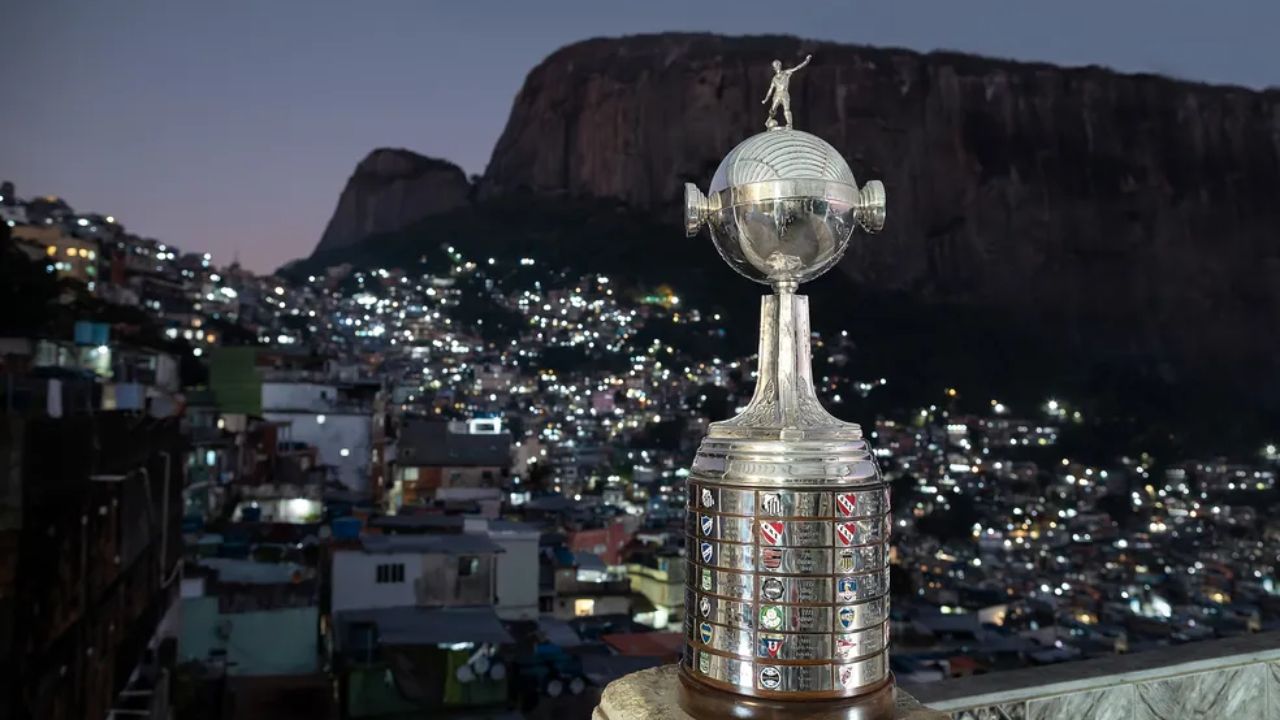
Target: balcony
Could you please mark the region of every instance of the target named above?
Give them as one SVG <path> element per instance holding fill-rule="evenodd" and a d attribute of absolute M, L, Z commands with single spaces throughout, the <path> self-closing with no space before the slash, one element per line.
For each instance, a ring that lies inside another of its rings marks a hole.
<path fill-rule="evenodd" d="M 1082 719 L 1185 720 L 1193 718 L 1229 718 L 1233 720 L 1260 720 L 1280 717 L 1280 631 L 1216 640 L 1196 642 L 1143 653 L 1001 672 L 919 685 L 906 688 L 923 703 L 936 710 L 949 712 L 954 720 L 1074 720 Z"/>

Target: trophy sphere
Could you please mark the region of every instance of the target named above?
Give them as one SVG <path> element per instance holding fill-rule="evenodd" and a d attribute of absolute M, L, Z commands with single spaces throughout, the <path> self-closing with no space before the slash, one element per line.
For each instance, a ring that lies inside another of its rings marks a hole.
<path fill-rule="evenodd" d="M 873 233 L 881 229 L 884 219 L 884 191 L 880 182 L 871 182 L 860 192 L 847 162 L 832 146 L 810 133 L 779 127 L 750 137 L 729 152 L 715 173 L 706 197 L 693 186 L 686 186 L 686 228 L 691 236 L 706 223 L 719 254 L 739 273 L 755 281 L 779 287 L 791 287 L 815 278 L 828 270 L 842 257 L 856 224 Z"/>

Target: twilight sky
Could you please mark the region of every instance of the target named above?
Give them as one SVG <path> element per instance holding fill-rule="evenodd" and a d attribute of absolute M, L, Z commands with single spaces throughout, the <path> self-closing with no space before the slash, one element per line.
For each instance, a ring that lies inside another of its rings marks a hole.
<path fill-rule="evenodd" d="M 1093 64 L 1259 88 L 1280 85 L 1280 4 L 1270 0 L 1076 0 L 1070 3 L 975 0 L 739 0 L 723 3 L 682 0 L 514 0 L 510 2 L 405 0 L 194 0 L 30 0 L 0 10 L 0 114 L 0 178 L 15 181 L 20 196 L 60 194 L 79 210 L 114 214 L 132 231 L 229 262 L 235 253 L 254 270 L 266 271 L 312 250 L 355 163 L 375 146 L 398 146 L 457 162 L 469 173 L 481 173 L 526 73 L 557 47 L 589 37 L 673 30 L 749 34 L 778 32 L 819 39 L 930 50 L 943 49 L 1069 65 Z"/>

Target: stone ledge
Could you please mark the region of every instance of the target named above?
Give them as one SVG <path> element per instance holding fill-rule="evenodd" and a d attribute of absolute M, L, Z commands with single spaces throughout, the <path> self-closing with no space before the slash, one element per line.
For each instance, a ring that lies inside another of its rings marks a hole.
<path fill-rule="evenodd" d="M 694 720 L 679 707 L 677 700 L 678 666 L 674 664 L 632 673 L 609 684 L 602 692 L 600 703 L 593 712 L 593 720 Z M 895 720 L 947 720 L 949 716 L 922 706 L 906 692 L 899 689 L 896 693 Z"/>
<path fill-rule="evenodd" d="M 1015 669 L 906 687 L 932 706 L 954 711 L 971 707 L 1000 705 L 1042 698 L 1103 690 L 1207 672 L 1248 666 L 1258 663 L 1276 663 L 1280 668 L 1280 632 L 1268 632 L 1214 640 L 1204 640 L 1137 653 L 1074 661 L 1040 667 Z"/>

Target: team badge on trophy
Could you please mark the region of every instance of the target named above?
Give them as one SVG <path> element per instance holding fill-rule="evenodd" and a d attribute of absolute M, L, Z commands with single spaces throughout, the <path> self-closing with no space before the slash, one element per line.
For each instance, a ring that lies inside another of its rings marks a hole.
<path fill-rule="evenodd" d="M 837 600 L 843 602 L 848 602 L 853 600 L 856 594 L 858 585 L 856 579 L 849 577 L 839 577 L 836 582 L 837 591 L 836 592 Z"/>
<path fill-rule="evenodd" d="M 837 493 L 836 498 L 836 503 L 841 516 L 846 517 L 852 517 L 856 510 L 857 498 L 856 493 Z"/>
<path fill-rule="evenodd" d="M 760 536 L 761 544 L 771 545 L 775 546 L 781 543 L 782 537 L 785 530 L 785 523 L 778 521 L 765 521 L 760 523 Z"/>
<path fill-rule="evenodd" d="M 780 493 L 767 493 L 762 496 L 761 507 L 764 514 L 772 516 L 778 516 L 782 514 L 782 505 Z"/>
<path fill-rule="evenodd" d="M 780 606 L 769 605 L 761 606 L 760 615 L 760 627 L 770 630 L 778 630 L 782 628 L 784 624 L 784 613 Z"/>
<path fill-rule="evenodd" d="M 766 578 L 761 581 L 761 595 L 763 599 L 775 601 L 782 599 L 785 593 L 785 584 L 781 579 L 775 578 Z"/>
<path fill-rule="evenodd" d="M 783 551 L 779 548 L 761 548 L 761 563 L 764 568 L 770 570 L 776 570 L 781 567 L 783 560 Z"/>
<path fill-rule="evenodd" d="M 777 634 L 760 634 L 758 656 L 770 658 L 777 658 L 785 640 L 785 636 Z"/>
<path fill-rule="evenodd" d="M 856 544 L 858 528 L 856 522 L 843 522 L 836 524 L 837 537 L 841 545 L 848 546 Z"/>
<path fill-rule="evenodd" d="M 856 620 L 856 614 L 852 607 L 840 607 L 837 613 L 838 624 L 842 630 L 849 630 L 854 627 Z"/>
<path fill-rule="evenodd" d="M 782 677 L 781 672 L 777 667 L 771 666 L 766 666 L 760 670 L 759 677 L 759 683 L 762 688 L 772 690 L 776 689 L 781 685 Z"/>
<path fill-rule="evenodd" d="M 855 639 L 837 636 L 836 643 L 836 652 L 837 658 L 843 661 L 847 661 L 852 659 L 856 656 L 858 644 Z"/>

